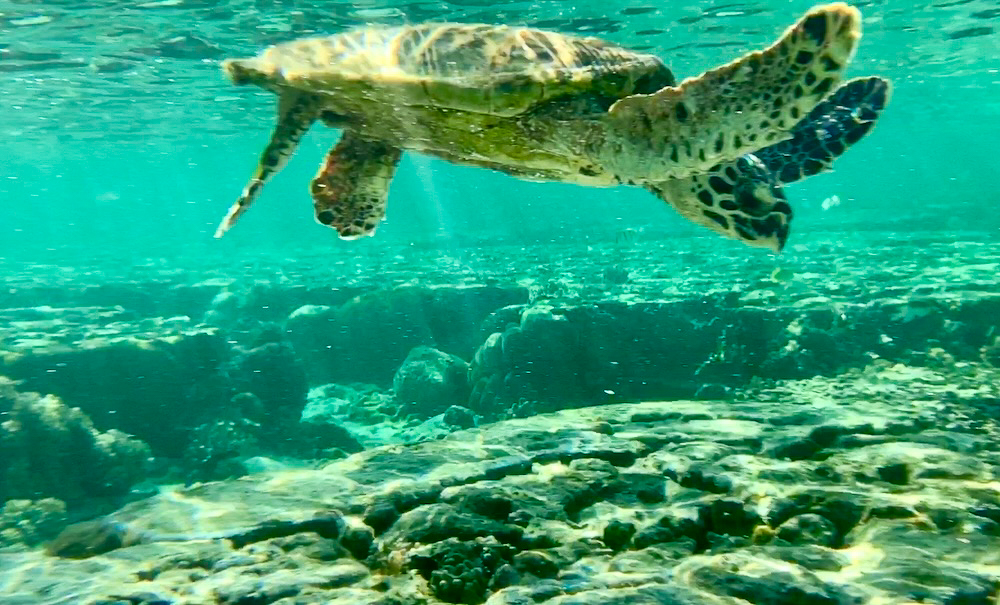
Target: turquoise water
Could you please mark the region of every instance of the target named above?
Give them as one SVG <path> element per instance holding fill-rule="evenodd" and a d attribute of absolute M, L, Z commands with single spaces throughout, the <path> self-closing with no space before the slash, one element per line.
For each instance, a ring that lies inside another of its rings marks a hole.
<path fill-rule="evenodd" d="M 717 2 L 445 0 L 328 2 L 287 0 L 0 1 L 0 605 L 443 605 L 995 605 L 1000 597 L 1000 217 L 997 182 L 1000 111 L 1000 3 L 996 0 L 873 0 L 853 2 L 863 13 L 863 37 L 847 77 L 878 76 L 892 81 L 892 99 L 871 132 L 836 161 L 835 169 L 785 187 L 794 214 L 788 246 L 779 255 L 711 234 L 639 188 L 536 183 L 407 152 L 392 182 L 387 217 L 374 236 L 347 242 L 314 220 L 308 184 L 339 132 L 317 124 L 246 215 L 223 239 L 212 233 L 249 178 L 274 126 L 274 95 L 228 82 L 218 64 L 297 37 L 338 33 L 358 25 L 430 22 L 503 23 L 591 36 L 661 57 L 680 80 L 765 47 L 812 6 L 808 0 Z"/>
<path fill-rule="evenodd" d="M 679 76 L 688 76 L 769 43 L 810 3 L 796 2 L 681 6 L 627 1 L 612 9 L 600 3 L 548 2 L 444 2 L 323 4 L 289 2 L 7 3 L 1 7 L 4 159 L 0 167 L 2 254 L 33 254 L 49 248 L 159 256 L 177 250 L 226 250 L 309 242 L 346 254 L 377 242 L 340 243 L 312 222 L 306 184 L 337 132 L 324 128 L 313 129 L 292 164 L 268 187 L 266 196 L 237 232 L 222 242 L 208 241 L 218 215 L 238 193 L 271 129 L 273 97 L 264 92 L 232 87 L 217 68 L 220 58 L 253 55 L 263 46 L 302 35 L 335 32 L 364 22 L 397 23 L 433 20 L 515 23 L 604 36 L 619 44 L 660 54 Z M 897 5 L 890 2 L 864 3 L 864 38 L 850 73 L 883 75 L 894 82 L 893 103 L 873 135 L 837 163 L 837 171 L 794 187 L 790 195 L 797 212 L 793 236 L 799 241 L 820 229 L 859 228 L 899 221 L 900 229 L 997 229 L 996 212 L 989 212 L 994 195 L 992 138 L 999 132 L 995 89 L 999 80 L 994 4 L 978 1 Z M 453 235 L 516 238 L 633 227 L 659 233 L 692 233 L 670 210 L 641 192 L 526 183 L 481 171 L 409 155 L 394 182 L 388 222 L 380 230 L 379 241 L 403 242 Z M 829 212 L 820 212 L 820 201 L 836 194 L 846 203 Z"/>

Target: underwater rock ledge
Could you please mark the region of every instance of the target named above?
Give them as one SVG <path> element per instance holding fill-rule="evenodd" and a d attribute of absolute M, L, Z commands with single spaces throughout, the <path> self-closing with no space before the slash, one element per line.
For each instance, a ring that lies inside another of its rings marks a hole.
<path fill-rule="evenodd" d="M 8 434 L 29 425 L 45 438 L 18 442 L 0 487 L 15 486 L 0 515 L 0 602 L 21 605 L 425 604 L 632 603 L 796 605 L 885 604 L 996 605 L 1000 498 L 997 491 L 999 249 L 994 243 L 956 243 L 950 234 L 941 241 L 893 239 L 858 251 L 840 242 L 798 246 L 777 262 L 686 242 L 629 241 L 603 245 L 428 252 L 390 250 L 351 260 L 318 257 L 179 273 L 157 264 L 116 277 L 107 266 L 94 275 L 32 266 L 13 272 L 0 300 L 0 373 L 17 380 L 0 420 Z M 84 450 L 104 451 L 76 467 L 57 455 L 67 434 Z"/>
<path fill-rule="evenodd" d="M 734 597 L 758 605 L 899 603 L 991 605 L 1000 592 L 1000 492 L 993 487 L 1000 472 L 1000 431 L 994 409 L 972 414 L 977 402 L 997 395 L 1000 372 L 986 365 L 962 365 L 960 373 L 884 363 L 836 377 L 787 382 L 740 402 L 678 401 L 599 406 L 501 422 L 418 444 L 372 448 L 314 470 L 291 470 L 179 488 L 127 505 L 92 527 L 71 527 L 50 551 L 67 554 L 105 552 L 82 559 L 52 557 L 39 550 L 6 555 L 0 590 L 3 603 L 56 604 L 73 594 L 78 603 L 194 604 L 264 603 L 305 605 L 337 603 L 366 605 L 467 603 L 492 605 L 585 603 L 725 605 Z M 119 548 L 107 549 L 107 528 L 123 532 Z"/>
<path fill-rule="evenodd" d="M 20 392 L 12 381 L 0 376 L 0 502 L 5 502 L 4 512 L 13 515 L 12 502 L 44 497 L 57 499 L 55 507 L 65 513 L 65 502 L 76 502 L 89 499 L 106 499 L 113 502 L 125 496 L 134 484 L 146 478 L 150 450 L 147 444 L 115 429 L 100 432 L 80 409 L 70 407 L 57 397 Z M 27 508 L 52 509 L 52 504 L 42 500 Z M 31 533 L 27 521 L 31 515 L 24 517 L 25 525 L 21 528 Z"/>

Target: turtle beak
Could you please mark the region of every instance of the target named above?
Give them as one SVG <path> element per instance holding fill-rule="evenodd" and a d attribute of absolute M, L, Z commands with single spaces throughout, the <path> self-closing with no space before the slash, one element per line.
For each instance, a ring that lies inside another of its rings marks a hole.
<path fill-rule="evenodd" d="M 221 63 L 222 70 L 233 83 L 240 86 L 254 84 L 268 89 L 265 83 L 269 82 L 269 75 L 266 70 L 261 69 L 259 65 L 260 61 L 254 57 L 250 59 L 227 59 Z"/>

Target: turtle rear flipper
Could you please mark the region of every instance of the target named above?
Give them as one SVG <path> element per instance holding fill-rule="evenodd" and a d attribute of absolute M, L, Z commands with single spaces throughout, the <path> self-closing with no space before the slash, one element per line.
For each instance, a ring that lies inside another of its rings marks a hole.
<path fill-rule="evenodd" d="M 791 138 L 760 150 L 754 153 L 773 173 L 780 182 L 789 183 L 830 169 L 835 159 L 870 131 L 888 102 L 890 90 L 889 82 L 879 77 L 866 77 L 852 80 L 844 84 L 827 99 L 815 107 L 791 132 Z"/>
<path fill-rule="evenodd" d="M 788 237 L 792 211 L 780 186 L 770 171 L 751 153 L 734 161 L 717 165 L 705 173 L 646 185 L 646 189 L 672 206 L 684 217 L 725 236 L 741 240 L 751 246 L 768 248 L 777 253 L 783 248 Z"/>
<path fill-rule="evenodd" d="M 318 117 L 321 100 L 318 95 L 296 91 L 287 90 L 279 97 L 277 122 L 269 143 L 261 155 L 255 172 L 244 188 L 238 200 L 233 204 L 215 232 L 214 237 L 221 238 L 249 208 L 259 195 L 265 183 L 285 166 L 297 148 L 301 139 Z"/>
<path fill-rule="evenodd" d="M 367 141 L 346 130 L 340 140 L 328 153 L 319 172 L 312 182 L 310 189 L 313 197 L 316 220 L 322 224 L 333 227 L 343 239 L 356 239 L 360 237 L 374 235 L 375 228 L 385 216 L 389 187 L 402 154 L 402 150 L 380 141 Z"/>
<path fill-rule="evenodd" d="M 603 159 L 624 182 L 656 181 L 693 174 L 783 140 L 798 122 L 837 87 L 860 39 L 861 18 L 858 10 L 842 2 L 817 7 L 809 12 L 768 49 L 751 53 L 733 62 L 649 95 L 634 95 L 617 101 L 609 110 L 608 144 Z"/>

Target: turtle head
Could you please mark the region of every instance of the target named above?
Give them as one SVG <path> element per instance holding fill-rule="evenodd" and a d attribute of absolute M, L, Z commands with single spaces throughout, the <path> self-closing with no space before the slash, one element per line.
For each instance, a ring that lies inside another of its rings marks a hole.
<path fill-rule="evenodd" d="M 266 69 L 259 59 L 255 58 L 249 59 L 229 59 L 222 62 L 221 66 L 224 72 L 235 85 L 255 85 L 269 89 L 273 88 L 274 76 L 273 70 Z"/>

